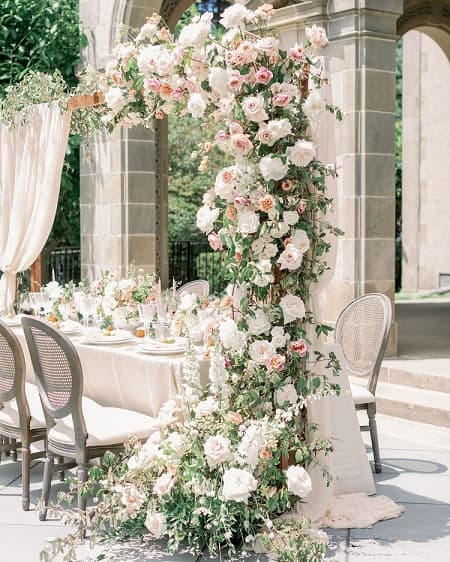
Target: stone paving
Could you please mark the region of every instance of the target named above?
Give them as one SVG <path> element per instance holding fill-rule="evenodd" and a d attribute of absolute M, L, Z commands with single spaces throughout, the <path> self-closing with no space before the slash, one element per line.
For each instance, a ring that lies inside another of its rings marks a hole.
<path fill-rule="evenodd" d="M 387 560 L 394 562 L 446 562 L 450 557 L 450 430 L 379 415 L 379 427 L 383 464 L 383 473 L 376 475 L 377 491 L 404 505 L 406 510 L 400 518 L 380 523 L 369 529 L 329 530 L 330 544 L 327 562 L 383 562 Z M 57 521 L 39 522 L 35 512 L 22 512 L 20 499 L 21 489 L 19 464 L 8 460 L 0 464 L 0 562 L 39 562 L 39 553 L 48 537 L 59 535 L 68 531 Z M 148 546 L 126 544 L 108 552 L 106 560 L 118 562 L 148 562 L 157 560 L 163 562 L 192 562 L 193 558 L 187 554 L 165 555 L 162 550 L 162 545 Z M 43 464 L 37 460 L 32 471 L 32 503 L 39 498 Z M 238 559 L 247 562 L 266 561 L 266 557 L 244 554 Z M 95 559 L 87 550 L 79 560 Z M 65 485 L 54 482 L 53 489 L 58 489 Z"/>

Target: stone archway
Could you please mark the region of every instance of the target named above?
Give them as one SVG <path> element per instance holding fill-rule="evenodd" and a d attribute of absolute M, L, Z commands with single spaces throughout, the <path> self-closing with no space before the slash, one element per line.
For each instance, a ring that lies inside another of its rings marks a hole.
<path fill-rule="evenodd" d="M 404 13 L 398 22 L 398 29 L 403 38 L 403 190 L 403 261 L 402 288 L 408 292 L 438 289 L 441 276 L 447 275 L 450 283 L 450 252 L 444 244 L 437 252 L 442 235 L 447 231 L 447 225 L 440 210 L 450 203 L 450 197 L 446 198 L 447 188 L 449 142 L 447 132 L 450 119 L 449 87 L 450 79 L 450 2 L 406 2 Z"/>

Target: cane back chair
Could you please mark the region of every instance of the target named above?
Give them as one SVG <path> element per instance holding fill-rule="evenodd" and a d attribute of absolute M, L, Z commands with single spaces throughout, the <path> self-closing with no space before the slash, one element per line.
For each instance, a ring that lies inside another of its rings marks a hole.
<path fill-rule="evenodd" d="M 155 423 L 153 418 L 139 413 L 119 408 L 105 407 L 82 395 L 83 389 L 83 372 L 78 352 L 68 337 L 58 331 L 47 322 L 24 316 L 22 322 L 27 343 L 30 353 L 47 425 L 47 447 L 42 494 L 42 506 L 39 516 L 42 521 L 46 518 L 53 471 L 60 471 L 77 466 L 77 474 L 79 485 L 87 480 L 88 465 L 91 459 L 102 457 L 106 451 L 119 452 L 124 449 L 124 445 L 131 436 L 144 440 L 154 431 Z M 86 497 L 82 494 L 80 485 L 78 497 L 78 509 L 83 513 L 86 509 Z M 72 460 L 66 464 L 54 464 L 54 459 L 57 455 Z"/>
<path fill-rule="evenodd" d="M 30 448 L 31 443 L 46 440 L 46 424 L 36 385 L 29 383 L 25 381 L 26 366 L 23 351 L 17 336 L 6 324 L 0 321 L 0 435 L 2 439 L 0 446 L 0 460 L 2 452 L 20 450 L 22 467 L 22 508 L 28 511 L 30 503 L 30 464 L 32 460 L 44 456 L 44 452 L 31 453 Z"/>
<path fill-rule="evenodd" d="M 369 422 L 369 426 L 361 426 L 361 430 L 370 432 L 374 457 L 375 472 L 381 472 L 382 468 L 380 457 L 376 420 L 376 389 L 381 366 L 388 340 L 392 317 L 392 307 L 390 299 L 386 295 L 379 293 L 370 293 L 357 298 L 344 308 L 337 321 L 335 331 L 335 342 L 341 346 L 346 367 L 351 375 L 367 378 L 367 387 L 352 384 L 351 389 L 356 410 L 366 410 Z"/>

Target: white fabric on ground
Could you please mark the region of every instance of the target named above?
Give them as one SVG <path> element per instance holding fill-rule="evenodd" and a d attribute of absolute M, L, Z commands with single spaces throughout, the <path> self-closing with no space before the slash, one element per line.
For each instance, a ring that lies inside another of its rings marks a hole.
<path fill-rule="evenodd" d="M 51 231 L 56 211 L 59 193 L 61 175 L 70 127 L 70 112 L 61 113 L 58 102 L 36 105 L 27 123 L 10 129 L 4 124 L 0 125 L 0 269 L 3 273 L 0 282 L 0 309 L 10 307 L 15 301 L 16 274 L 29 268 L 40 254 Z"/>

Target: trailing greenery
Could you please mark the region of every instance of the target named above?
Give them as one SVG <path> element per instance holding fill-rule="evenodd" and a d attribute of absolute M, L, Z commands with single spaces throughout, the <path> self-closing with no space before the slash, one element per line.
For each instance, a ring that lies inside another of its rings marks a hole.
<path fill-rule="evenodd" d="M 46 101 L 60 97 L 63 93 L 77 84 L 76 68 L 80 61 L 80 49 L 88 43 L 80 28 L 78 6 L 78 0 L 1 0 L 0 5 L 0 98 L 15 99 L 16 105 Z M 56 220 L 47 245 L 79 245 L 80 218 L 79 213 L 79 136 L 70 136 L 61 184 L 61 190 Z M 24 79 L 25 87 L 20 95 L 15 85 Z M 2 103 L 2 118 L 8 120 L 8 108 Z M 58 70 L 54 77 L 44 75 L 53 73 Z"/>
<path fill-rule="evenodd" d="M 396 55 L 396 110 L 395 133 L 395 187 L 396 209 L 396 227 L 395 238 L 396 242 L 395 253 L 395 289 L 397 293 L 401 288 L 402 262 L 402 85 L 402 71 L 403 57 L 402 42 L 400 39 L 397 44 Z"/>

